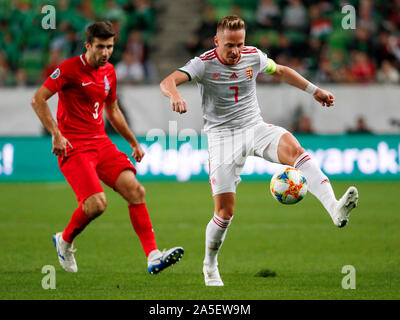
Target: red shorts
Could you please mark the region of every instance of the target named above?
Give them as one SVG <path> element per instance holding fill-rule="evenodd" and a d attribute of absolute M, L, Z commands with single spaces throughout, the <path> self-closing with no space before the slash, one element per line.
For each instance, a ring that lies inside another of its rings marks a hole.
<path fill-rule="evenodd" d="M 136 175 L 136 169 L 126 154 L 118 150 L 109 138 L 87 145 L 75 147 L 72 150 L 68 148 L 67 158 L 58 157 L 59 166 L 64 176 L 72 188 L 80 204 L 90 196 L 96 193 L 104 192 L 100 180 L 110 187 L 114 189 L 117 179 L 122 171 L 127 170 L 132 170 Z"/>

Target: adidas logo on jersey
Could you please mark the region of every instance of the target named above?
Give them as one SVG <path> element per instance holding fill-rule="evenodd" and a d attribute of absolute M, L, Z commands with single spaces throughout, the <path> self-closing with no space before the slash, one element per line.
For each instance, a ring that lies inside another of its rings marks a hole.
<path fill-rule="evenodd" d="M 238 77 L 236 73 L 234 71 L 230 77 L 230 79 L 237 79 Z"/>

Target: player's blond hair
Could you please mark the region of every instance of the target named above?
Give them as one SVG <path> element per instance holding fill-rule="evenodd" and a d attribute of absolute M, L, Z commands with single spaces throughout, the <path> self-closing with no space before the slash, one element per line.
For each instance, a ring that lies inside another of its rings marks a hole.
<path fill-rule="evenodd" d="M 223 18 L 218 22 L 217 29 L 217 33 L 222 32 L 225 30 L 229 30 L 234 31 L 245 29 L 245 24 L 243 20 L 239 17 L 235 15 L 231 15 Z"/>

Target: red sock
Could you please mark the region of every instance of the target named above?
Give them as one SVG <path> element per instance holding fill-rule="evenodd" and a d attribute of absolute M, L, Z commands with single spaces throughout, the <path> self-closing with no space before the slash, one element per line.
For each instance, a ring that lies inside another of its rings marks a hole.
<path fill-rule="evenodd" d="M 140 203 L 142 204 L 137 204 L 129 205 L 129 213 L 132 225 L 140 240 L 144 251 L 146 256 L 147 257 L 151 251 L 156 250 L 157 248 L 153 229 L 152 225 L 145 203 Z"/>
<path fill-rule="evenodd" d="M 82 209 L 82 205 L 80 205 L 74 212 L 70 221 L 68 225 L 64 231 L 62 235 L 62 237 L 66 242 L 71 243 L 72 243 L 75 237 L 88 225 L 91 220 L 83 211 Z"/>

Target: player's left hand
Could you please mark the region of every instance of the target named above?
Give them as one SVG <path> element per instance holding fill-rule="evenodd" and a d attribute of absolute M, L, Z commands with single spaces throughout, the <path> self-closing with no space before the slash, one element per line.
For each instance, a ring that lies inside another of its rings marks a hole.
<path fill-rule="evenodd" d="M 133 151 L 131 155 L 131 157 L 135 159 L 138 162 L 140 162 L 143 158 L 145 154 L 143 150 L 142 149 L 139 144 L 136 144 L 131 146 Z"/>
<path fill-rule="evenodd" d="M 314 98 L 323 106 L 329 107 L 334 106 L 335 99 L 333 95 L 333 94 L 328 91 L 318 88 L 314 94 Z"/>

